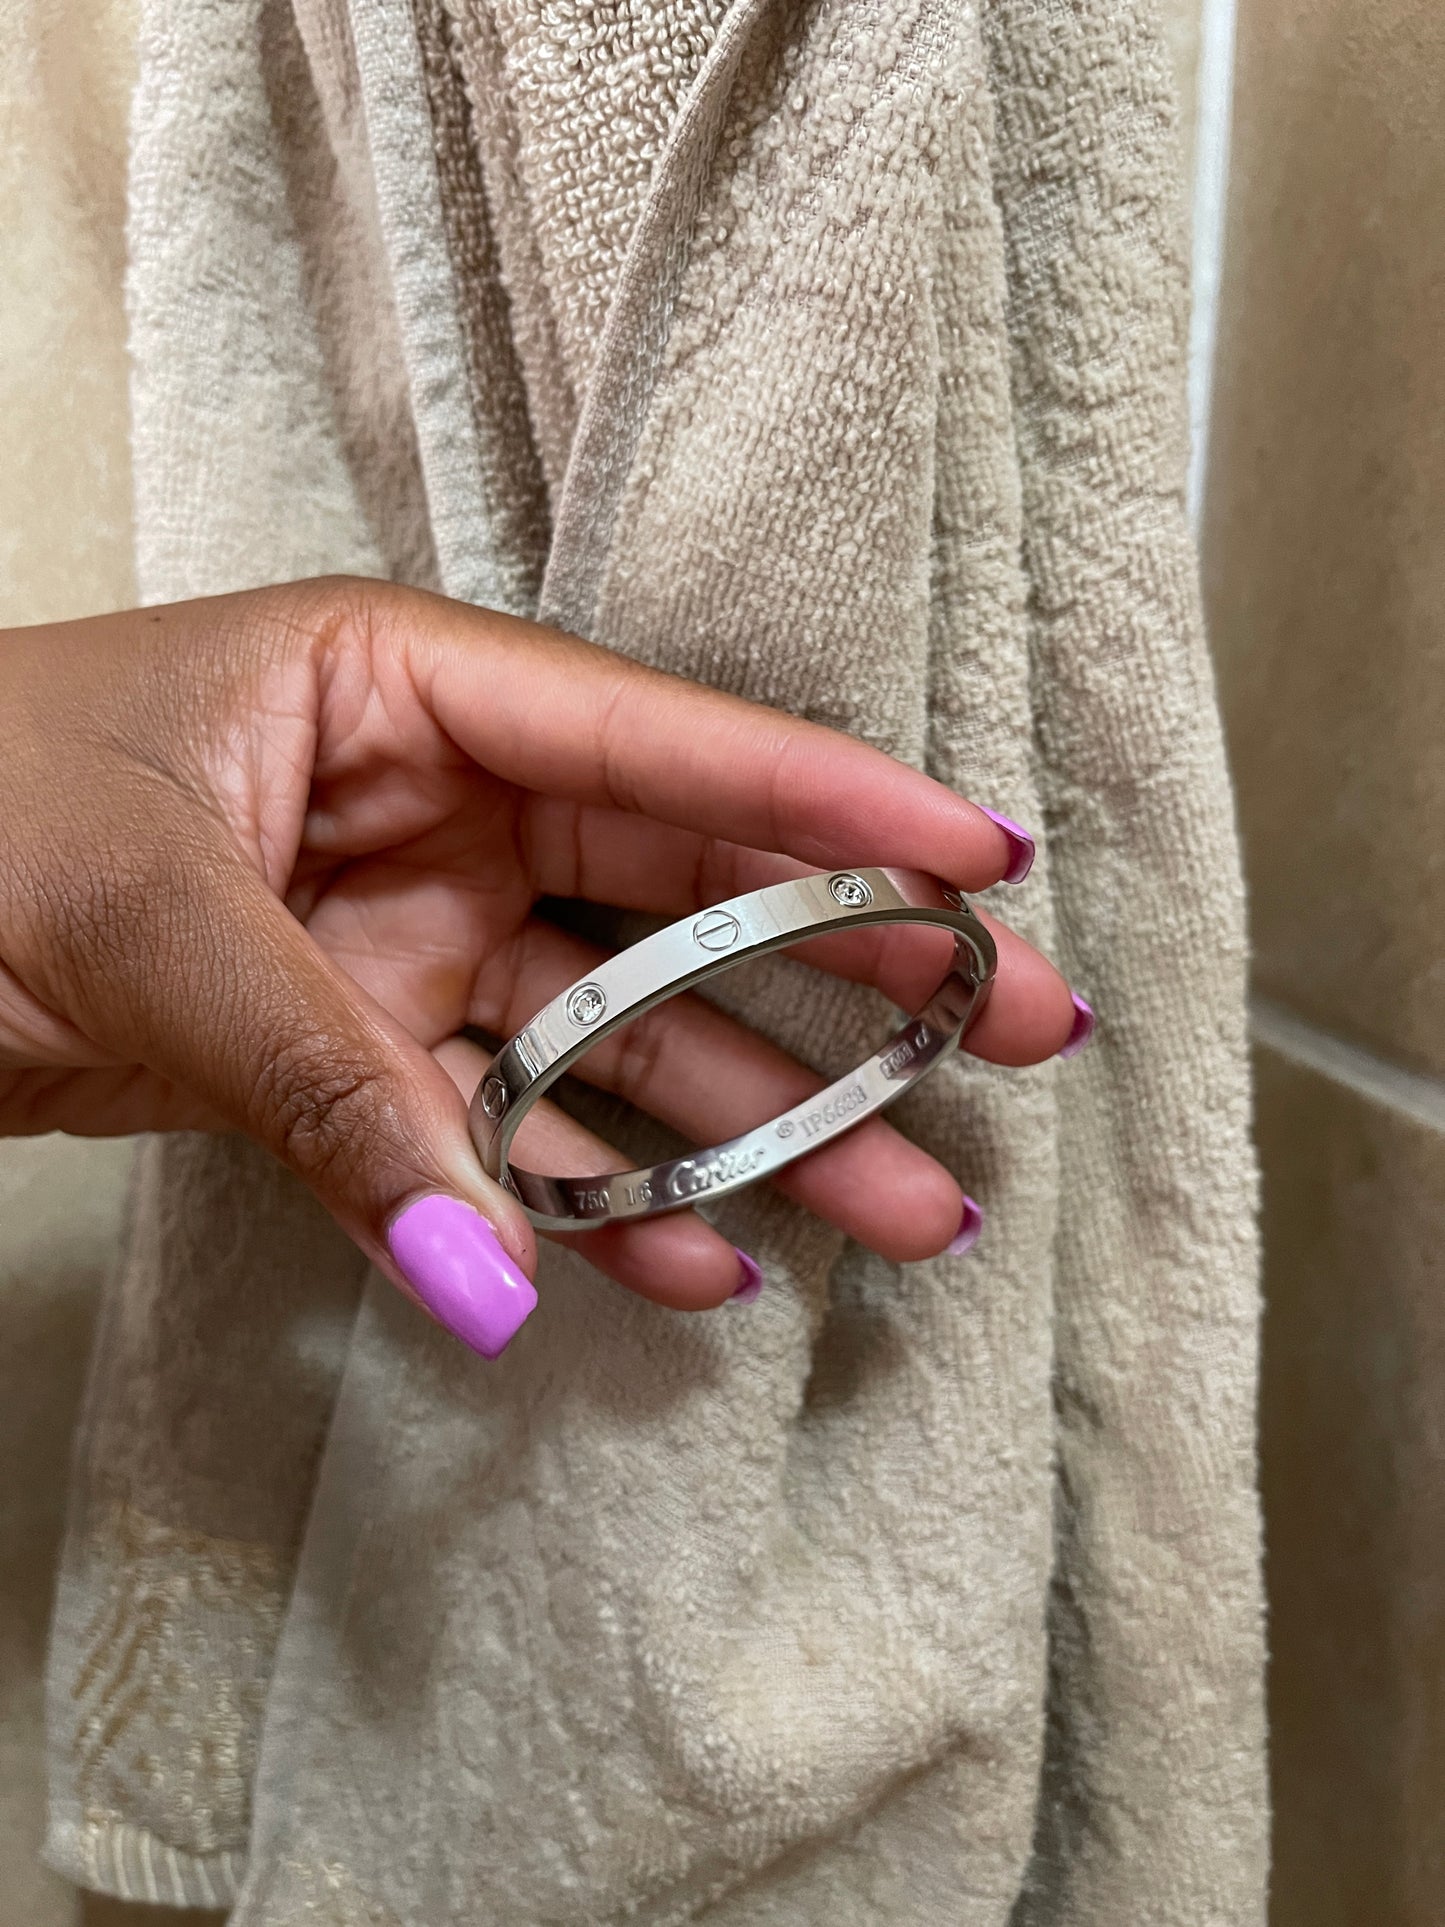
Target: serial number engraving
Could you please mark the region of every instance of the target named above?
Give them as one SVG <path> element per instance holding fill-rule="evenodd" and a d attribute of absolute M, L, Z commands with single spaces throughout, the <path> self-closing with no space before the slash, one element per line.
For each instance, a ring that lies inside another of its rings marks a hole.
<path fill-rule="evenodd" d="M 762 1144 L 717 1153 L 703 1161 L 685 1160 L 673 1169 L 667 1180 L 668 1193 L 674 1199 L 695 1197 L 719 1186 L 751 1175 L 765 1158 L 765 1148 Z"/>
<path fill-rule="evenodd" d="M 931 1038 L 931 1032 L 928 1026 L 920 1022 L 899 1038 L 879 1060 L 879 1069 L 884 1077 L 894 1080 L 907 1071 L 923 1052 Z"/>
<path fill-rule="evenodd" d="M 849 1087 L 837 1097 L 805 1114 L 798 1120 L 806 1138 L 814 1138 L 866 1106 L 868 1099 L 864 1086 L 860 1082 Z"/>

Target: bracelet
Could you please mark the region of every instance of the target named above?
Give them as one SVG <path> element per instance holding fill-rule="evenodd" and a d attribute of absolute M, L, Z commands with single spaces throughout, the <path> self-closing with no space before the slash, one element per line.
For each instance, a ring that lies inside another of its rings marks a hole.
<path fill-rule="evenodd" d="M 924 872 L 890 867 L 825 872 L 762 888 L 673 923 L 611 957 L 554 999 L 502 1047 L 471 1099 L 470 1132 L 487 1172 L 517 1197 L 539 1230 L 573 1232 L 678 1209 L 749 1186 L 827 1143 L 892 1103 L 937 1065 L 960 1040 L 982 1009 L 997 966 L 993 940 L 959 893 Z M 637 1169 L 579 1178 L 540 1175 L 509 1164 L 508 1147 L 527 1110 L 598 1040 L 680 991 L 745 960 L 830 931 L 904 922 L 946 927 L 954 936 L 953 964 L 923 1008 L 857 1067 L 786 1112 L 724 1143 Z"/>

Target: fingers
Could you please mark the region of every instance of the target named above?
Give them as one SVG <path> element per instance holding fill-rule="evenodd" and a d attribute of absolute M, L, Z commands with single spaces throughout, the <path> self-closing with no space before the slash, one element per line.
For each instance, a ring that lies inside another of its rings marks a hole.
<path fill-rule="evenodd" d="M 553 797 L 532 797 L 526 802 L 524 828 L 535 886 L 541 894 L 581 898 L 650 913 L 674 916 L 807 873 L 812 866 L 793 858 L 634 817 L 615 809 L 575 805 Z M 974 905 L 999 947 L 998 971 L 991 999 L 964 1044 L 969 1053 L 1007 1066 L 1041 1062 L 1064 1047 L 1078 1018 L 1067 982 L 1046 958 L 1002 923 Z M 914 926 L 884 926 L 817 938 L 789 952 L 847 980 L 873 984 L 901 1008 L 918 1009 L 946 971 L 951 950 L 948 935 Z"/>
<path fill-rule="evenodd" d="M 707 836 L 786 853 L 810 865 L 900 864 L 929 870 L 966 889 L 980 889 L 1020 870 L 1026 838 L 927 776 L 848 736 L 630 662 L 602 648 L 524 622 L 428 597 L 376 592 L 368 609 L 373 651 L 398 650 L 431 712 L 455 743 L 484 768 L 529 791 L 646 816 Z"/>
<path fill-rule="evenodd" d="M 685 1310 L 711 1309 L 735 1297 L 752 1278 L 751 1262 L 694 1211 L 687 1210 L 554 1239 L 582 1252 L 591 1264 L 621 1285 L 655 1302 Z M 630 1161 L 545 1098 L 527 1115 L 514 1148 L 514 1160 L 521 1168 L 550 1173 L 584 1176 L 630 1168 Z M 468 1100 L 491 1062 L 487 1053 L 467 1038 L 454 1037 L 440 1045 L 434 1054 Z"/>
<path fill-rule="evenodd" d="M 631 814 L 627 810 L 575 802 L 562 797 L 531 794 L 523 799 L 519 826 L 531 879 L 538 894 L 571 897 L 673 915 L 816 871 L 815 863 Z M 1028 870 L 1025 864 L 1004 881 L 1019 881 Z M 1021 831 L 1031 861 L 1033 841 Z"/>
<path fill-rule="evenodd" d="M 619 809 L 533 793 L 523 798 L 519 827 L 529 874 L 537 893 L 674 916 L 814 871 L 817 866 L 793 857 L 660 822 Z"/>
<path fill-rule="evenodd" d="M 94 1068 L 48 1067 L 8 1071 L 0 1068 L 0 1119 L 6 1136 L 37 1136 L 60 1131 L 73 1136 L 103 1138 L 159 1131 L 223 1131 L 229 1126 L 192 1093 L 135 1064 Z"/>
<path fill-rule="evenodd" d="M 552 797 L 529 799 L 524 819 L 534 880 L 538 893 L 585 899 L 672 917 L 807 873 L 811 866 L 796 859 L 638 819 L 612 809 L 577 808 Z M 975 904 L 973 910 L 995 938 L 999 964 L 991 997 L 963 1046 L 973 1055 L 1005 1066 L 1042 1062 L 1065 1047 L 1078 1016 L 1067 982 L 1050 962 L 1010 928 Z M 872 984 L 900 1008 L 915 1011 L 933 991 L 948 967 L 953 942 L 944 930 L 915 925 L 884 925 L 818 937 L 788 950 L 814 967 L 856 982 Z M 536 993 L 533 1009 L 546 999 Z"/>
<path fill-rule="evenodd" d="M 576 1065 L 576 1075 L 624 1097 L 699 1144 L 725 1140 L 804 1100 L 827 1082 L 776 1046 L 700 998 L 683 993 L 602 1040 Z M 957 1233 L 963 1209 L 962 1189 L 945 1169 L 879 1118 L 788 1168 L 776 1181 L 780 1188 L 818 1215 L 889 1258 L 907 1263 L 939 1254 Z M 603 953 L 566 932 L 533 921 L 512 955 L 482 973 L 472 1021 L 502 1035 L 517 1029 L 540 1004 L 595 967 Z M 520 1153 L 523 1166 L 540 1168 Z"/>

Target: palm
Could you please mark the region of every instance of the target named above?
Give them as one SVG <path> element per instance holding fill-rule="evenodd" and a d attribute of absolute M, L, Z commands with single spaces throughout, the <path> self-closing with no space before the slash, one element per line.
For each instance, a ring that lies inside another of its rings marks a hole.
<path fill-rule="evenodd" d="M 510 786 L 470 766 L 396 774 L 383 799 L 364 793 L 363 808 L 338 811 L 324 848 L 304 839 L 284 900 L 324 950 L 429 1049 L 468 1024 L 502 1030 L 517 986 L 519 950 L 538 891 L 522 844 L 523 798 Z M 320 784 L 312 801 L 325 803 L 328 785 Z"/>

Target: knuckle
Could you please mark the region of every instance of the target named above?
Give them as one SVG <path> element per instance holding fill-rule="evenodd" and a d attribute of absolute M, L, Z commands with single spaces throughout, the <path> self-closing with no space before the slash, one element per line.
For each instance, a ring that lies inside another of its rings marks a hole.
<path fill-rule="evenodd" d="M 216 674 L 222 685 L 238 671 L 244 678 L 294 668 L 299 661 L 311 662 L 371 646 L 375 627 L 400 594 L 392 585 L 336 574 L 271 586 L 234 598 L 228 613 L 229 660 L 217 661 Z"/>
<path fill-rule="evenodd" d="M 314 1038 L 301 1038 L 272 1051 L 258 1084 L 257 1103 L 263 1130 L 282 1159 L 309 1177 L 344 1185 L 374 1154 L 379 1141 L 393 1141 L 400 1135 L 386 1076 L 349 1053 Z"/>

